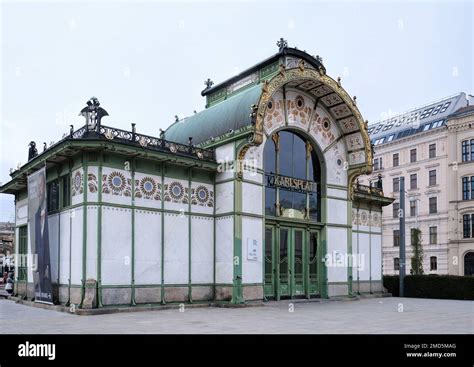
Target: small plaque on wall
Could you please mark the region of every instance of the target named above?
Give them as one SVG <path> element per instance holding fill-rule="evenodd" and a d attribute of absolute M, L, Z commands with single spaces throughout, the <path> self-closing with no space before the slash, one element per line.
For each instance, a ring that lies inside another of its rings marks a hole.
<path fill-rule="evenodd" d="M 247 260 L 257 261 L 258 259 L 258 243 L 256 239 L 247 238 Z"/>

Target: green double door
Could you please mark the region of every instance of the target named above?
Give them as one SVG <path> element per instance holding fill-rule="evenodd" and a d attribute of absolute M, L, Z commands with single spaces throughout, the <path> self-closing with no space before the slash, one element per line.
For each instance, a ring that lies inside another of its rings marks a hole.
<path fill-rule="evenodd" d="M 318 233 L 316 230 L 310 232 L 303 228 L 299 228 L 280 226 L 267 226 L 265 230 L 265 272 L 264 289 L 266 297 L 275 299 L 286 298 L 310 297 L 319 295 L 318 257 L 319 259 Z"/>

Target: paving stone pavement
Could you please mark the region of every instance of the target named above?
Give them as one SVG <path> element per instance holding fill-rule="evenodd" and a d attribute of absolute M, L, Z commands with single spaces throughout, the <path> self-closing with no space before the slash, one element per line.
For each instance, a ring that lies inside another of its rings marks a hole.
<path fill-rule="evenodd" d="M 85 316 L 81 316 L 55 311 L 45 310 L 0 299 L 0 327 L 2 334 L 41 334 L 46 333 L 73 334 L 140 334 L 144 333 L 161 334 L 185 334 L 189 333 L 206 334 L 234 334 L 247 333 L 280 334 L 284 333 L 337 334 L 429 334 L 474 334 L 474 301 L 442 300 L 403 298 L 373 298 L 347 302 L 293 302 L 294 311 L 290 312 L 290 301 L 270 302 L 263 307 L 237 308 L 188 308 L 182 313 L 178 309 Z M 401 304 L 404 312 L 399 312 Z"/>

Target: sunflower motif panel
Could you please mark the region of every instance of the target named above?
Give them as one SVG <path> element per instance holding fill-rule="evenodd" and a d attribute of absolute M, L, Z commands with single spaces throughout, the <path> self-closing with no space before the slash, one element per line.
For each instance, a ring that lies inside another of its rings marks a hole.
<path fill-rule="evenodd" d="M 163 199 L 162 199 L 165 203 L 165 208 L 173 210 L 183 210 L 187 211 L 189 202 L 189 185 L 188 181 L 184 180 L 177 179 L 171 178 L 165 178 L 162 194 Z"/>
<path fill-rule="evenodd" d="M 381 213 L 377 212 L 372 212 L 370 218 L 370 225 L 373 227 L 381 227 Z"/>
<path fill-rule="evenodd" d="M 148 206 L 157 207 L 161 205 L 162 196 L 161 177 L 137 172 L 135 174 L 135 201 L 136 205 L 141 206 Z"/>
<path fill-rule="evenodd" d="M 214 195 L 213 186 L 208 184 L 193 182 L 191 186 L 191 196 L 192 212 L 201 212 L 209 214 L 213 214 L 214 202 L 215 200 Z"/>
<path fill-rule="evenodd" d="M 131 202 L 132 190 L 131 173 L 128 171 L 104 167 L 102 174 L 102 192 L 104 201 L 110 201 L 122 204 L 130 204 Z"/>
<path fill-rule="evenodd" d="M 74 171 L 73 170 L 71 177 L 71 193 L 72 197 L 83 194 L 83 171 L 82 169 L 78 169 Z"/>

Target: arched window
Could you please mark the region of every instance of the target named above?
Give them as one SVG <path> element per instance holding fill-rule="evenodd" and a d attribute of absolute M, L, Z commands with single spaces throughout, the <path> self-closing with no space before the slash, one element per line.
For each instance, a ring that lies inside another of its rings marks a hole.
<path fill-rule="evenodd" d="M 264 165 L 266 178 L 265 203 L 265 214 L 271 216 L 286 216 L 303 219 L 310 219 L 314 221 L 320 221 L 320 186 L 321 180 L 320 163 L 313 148 L 308 140 L 291 131 L 281 131 L 268 140 L 264 148 Z"/>
<path fill-rule="evenodd" d="M 464 275 L 469 276 L 470 274 L 470 276 L 474 275 L 474 252 L 469 252 L 465 254 L 464 259 Z"/>

